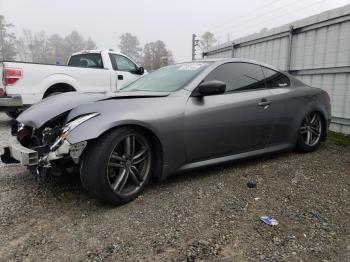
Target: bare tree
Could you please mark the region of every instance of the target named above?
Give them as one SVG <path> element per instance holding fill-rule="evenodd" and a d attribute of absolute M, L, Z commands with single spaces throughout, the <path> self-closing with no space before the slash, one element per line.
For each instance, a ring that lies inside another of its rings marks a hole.
<path fill-rule="evenodd" d="M 138 63 L 140 63 L 142 59 L 141 60 L 141 56 L 142 48 L 140 47 L 140 43 L 138 39 L 138 38 L 130 33 L 125 33 L 120 36 L 120 41 L 119 45 L 120 51 L 121 52 L 124 54 L 125 54 L 134 60 Z"/>
<path fill-rule="evenodd" d="M 33 32 L 30 30 L 23 30 L 23 37 L 19 38 L 17 42 L 17 47 L 19 51 L 19 57 L 22 61 L 26 61 L 42 63 L 57 64 L 66 64 L 71 54 L 86 49 L 97 49 L 95 42 L 90 37 L 86 40 L 76 31 L 71 31 L 73 32 L 64 38 L 57 34 L 54 34 L 49 37 L 48 38 L 44 31 L 37 33 Z"/>
<path fill-rule="evenodd" d="M 64 38 L 66 55 L 69 57 L 72 53 L 84 50 L 85 46 L 85 41 L 83 37 L 76 31 L 74 30 L 69 35 Z"/>
<path fill-rule="evenodd" d="M 30 57 L 24 37 L 20 37 L 17 41 L 16 39 L 16 48 L 18 53 L 18 57 L 19 61 L 31 61 Z"/>
<path fill-rule="evenodd" d="M 85 49 L 90 50 L 98 49 L 97 48 L 96 43 L 93 41 L 91 37 L 88 37 L 88 39 L 85 44 Z"/>
<path fill-rule="evenodd" d="M 14 33 L 9 32 L 9 28 L 10 29 L 15 26 L 14 25 L 9 23 L 6 23 L 5 18 L 4 16 L 0 15 L 0 61 L 5 60 L 14 60 L 15 56 L 17 55 L 16 46 L 16 37 Z"/>
<path fill-rule="evenodd" d="M 49 48 L 46 33 L 43 31 L 36 33 L 26 28 L 23 32 L 23 40 L 21 37 L 20 42 L 17 43 L 19 44 L 27 50 L 27 52 L 23 52 L 22 56 L 26 58 L 26 61 L 29 61 L 37 63 L 48 63 L 50 62 L 49 57 Z"/>
<path fill-rule="evenodd" d="M 61 64 L 67 63 L 66 62 L 66 56 L 64 51 L 65 51 L 64 39 L 59 35 L 57 34 L 53 34 L 48 38 L 48 42 L 49 56 L 50 63 Z"/>
<path fill-rule="evenodd" d="M 32 30 L 28 29 L 23 30 L 23 35 L 17 39 L 14 33 L 8 31 L 14 26 L 6 22 L 4 16 L 0 15 L 0 61 L 5 60 L 13 60 L 17 58 L 21 61 L 56 64 L 65 64 L 72 53 L 84 50 L 85 49 L 97 49 L 97 47 L 91 36 L 86 40 L 76 31 L 72 31 L 69 35 L 64 38 L 57 34 L 53 34 L 49 38 L 44 31 L 38 32 L 33 32 Z"/>
<path fill-rule="evenodd" d="M 63 39 L 62 56 L 62 61 L 67 62 L 69 58 L 73 53 L 78 52 L 84 50 L 90 50 L 97 49 L 97 47 L 95 43 L 90 36 L 87 41 L 86 41 L 82 35 L 81 35 L 76 31 L 72 31 L 71 34 L 70 34 Z"/>
<path fill-rule="evenodd" d="M 174 63 L 173 58 L 171 51 L 168 50 L 164 42 L 160 40 L 157 40 L 159 41 L 147 43 L 144 48 L 144 53 L 143 62 L 145 69 L 149 71 L 153 71 L 164 66 Z"/>
<path fill-rule="evenodd" d="M 217 41 L 213 33 L 209 32 L 205 32 L 201 37 L 200 42 L 200 47 L 204 50 L 206 50 L 213 46 Z"/>
<path fill-rule="evenodd" d="M 48 39 L 44 30 L 40 32 L 35 34 L 35 42 L 37 54 L 37 58 L 38 56 L 37 62 L 42 63 L 51 63 L 50 56 L 50 51 L 48 43 Z"/>

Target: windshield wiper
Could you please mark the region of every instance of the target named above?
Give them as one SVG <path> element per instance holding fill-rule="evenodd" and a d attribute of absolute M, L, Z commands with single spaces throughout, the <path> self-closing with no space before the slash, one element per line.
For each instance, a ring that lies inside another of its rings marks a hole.
<path fill-rule="evenodd" d="M 155 90 L 140 89 L 128 89 L 130 90 L 121 89 L 120 91 L 124 90 L 122 91 L 126 92 L 133 91 L 138 91 L 151 92 Z"/>

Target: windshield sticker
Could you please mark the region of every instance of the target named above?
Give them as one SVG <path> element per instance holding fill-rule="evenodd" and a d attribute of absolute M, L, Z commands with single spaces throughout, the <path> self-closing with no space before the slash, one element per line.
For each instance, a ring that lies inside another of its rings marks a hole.
<path fill-rule="evenodd" d="M 189 64 L 179 65 L 178 70 L 189 71 L 193 71 L 197 70 L 202 67 L 207 65 L 207 63 L 193 63 Z"/>

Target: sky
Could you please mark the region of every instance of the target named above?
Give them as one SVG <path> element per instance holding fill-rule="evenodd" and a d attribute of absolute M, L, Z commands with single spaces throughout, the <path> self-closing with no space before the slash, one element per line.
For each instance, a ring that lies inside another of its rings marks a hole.
<path fill-rule="evenodd" d="M 177 62 L 187 61 L 191 59 L 191 41 L 192 33 L 200 35 L 207 31 L 212 31 L 220 43 L 257 32 L 264 28 L 272 28 L 331 9 L 350 4 L 350 0 L 246 0 L 242 1 L 234 0 L 137 0 L 132 1 L 126 0 L 61 0 L 57 1 L 51 0 L 0 0 L 0 14 L 5 16 L 6 20 L 15 25 L 14 32 L 18 35 L 22 34 L 23 29 L 30 29 L 38 32 L 43 30 L 48 34 L 57 33 L 63 36 L 68 34 L 73 30 L 77 30 L 85 37 L 91 36 L 100 49 L 111 48 L 118 50 L 119 36 L 125 32 L 129 32 L 137 36 L 142 46 L 147 42 L 162 40 L 172 52 Z"/>

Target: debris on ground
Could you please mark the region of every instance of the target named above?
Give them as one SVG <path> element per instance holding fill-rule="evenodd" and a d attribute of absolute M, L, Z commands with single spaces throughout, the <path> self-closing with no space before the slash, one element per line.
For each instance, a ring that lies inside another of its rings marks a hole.
<path fill-rule="evenodd" d="M 269 225 L 275 226 L 279 224 L 279 222 L 275 219 L 268 216 L 263 216 L 259 218 L 261 219 L 260 220 L 266 224 Z"/>
<path fill-rule="evenodd" d="M 257 186 L 257 182 L 255 181 L 248 181 L 247 184 L 248 188 L 256 188 Z"/>

